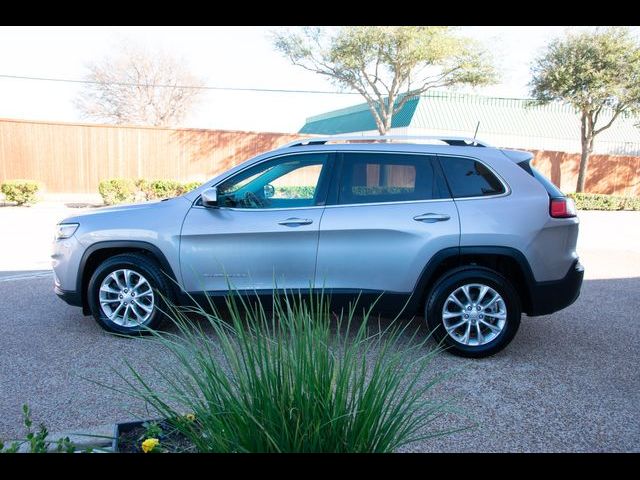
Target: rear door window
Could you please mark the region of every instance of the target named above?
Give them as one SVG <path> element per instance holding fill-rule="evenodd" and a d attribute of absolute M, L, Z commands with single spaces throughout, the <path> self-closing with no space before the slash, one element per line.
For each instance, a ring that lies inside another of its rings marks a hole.
<path fill-rule="evenodd" d="M 473 159 L 461 157 L 443 156 L 439 156 L 447 181 L 454 198 L 461 198 L 491 196 L 505 193 L 505 188 L 501 181 L 482 163 Z"/>
<path fill-rule="evenodd" d="M 445 184 L 434 161 L 434 156 L 418 154 L 405 154 L 366 152 L 368 153 L 344 153 L 342 171 L 338 194 L 338 204 L 348 204 L 394 202 L 439 199 L 450 197 Z"/>

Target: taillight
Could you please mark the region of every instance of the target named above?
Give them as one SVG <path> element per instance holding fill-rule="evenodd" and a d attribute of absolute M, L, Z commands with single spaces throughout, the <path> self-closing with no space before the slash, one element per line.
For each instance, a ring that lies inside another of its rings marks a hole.
<path fill-rule="evenodd" d="M 551 217 L 556 218 L 569 218 L 577 216 L 576 209 L 574 201 L 570 198 L 562 197 L 564 198 L 552 198 L 550 201 L 550 213 Z"/>

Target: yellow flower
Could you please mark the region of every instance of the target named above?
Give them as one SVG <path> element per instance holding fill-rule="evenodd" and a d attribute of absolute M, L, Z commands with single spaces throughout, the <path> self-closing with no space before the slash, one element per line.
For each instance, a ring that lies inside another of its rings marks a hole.
<path fill-rule="evenodd" d="M 190 414 L 186 414 L 185 417 L 188 421 L 192 422 L 195 421 L 196 416 L 192 413 L 188 413 Z"/>
<path fill-rule="evenodd" d="M 142 442 L 142 449 L 144 453 L 148 453 L 154 450 L 159 444 L 160 443 L 158 439 L 154 438 L 148 438 Z"/>

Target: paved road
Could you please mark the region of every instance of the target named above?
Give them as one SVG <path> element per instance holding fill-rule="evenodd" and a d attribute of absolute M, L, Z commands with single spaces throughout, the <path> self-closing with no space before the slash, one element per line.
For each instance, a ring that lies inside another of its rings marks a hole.
<path fill-rule="evenodd" d="M 468 415 L 480 425 L 475 429 L 412 445 L 406 450 L 425 451 L 640 451 L 640 259 L 637 240 L 640 230 L 640 214 L 618 214 L 619 221 L 600 215 L 583 215 L 583 232 L 592 232 L 582 244 L 581 255 L 587 274 L 581 297 L 574 305 L 553 315 L 535 318 L 524 318 L 520 331 L 509 348 L 492 358 L 472 361 L 441 354 L 433 369 L 461 368 L 460 374 L 439 387 L 438 394 L 455 396 Z M 51 431 L 80 428 L 133 418 L 132 412 L 140 406 L 84 379 L 111 382 L 115 380 L 111 368 L 122 369 L 125 358 L 147 371 L 150 363 L 163 360 L 144 342 L 112 337 L 102 331 L 90 317 L 83 317 L 80 311 L 59 301 L 51 292 L 51 278 L 43 271 L 35 277 L 5 270 L 0 281 L 0 439 L 20 435 L 20 405 L 27 402 L 31 405 L 36 421 L 45 421 Z M 460 416 L 446 419 L 455 427 L 469 423 Z"/>

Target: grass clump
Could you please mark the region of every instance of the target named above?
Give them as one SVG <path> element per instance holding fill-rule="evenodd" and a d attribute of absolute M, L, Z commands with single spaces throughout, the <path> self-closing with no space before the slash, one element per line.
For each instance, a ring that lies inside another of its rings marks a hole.
<path fill-rule="evenodd" d="M 152 368 L 162 383 L 157 389 L 131 362 L 119 375 L 125 386 L 110 387 L 144 401 L 154 415 L 167 419 L 192 445 L 192 451 L 205 452 L 390 452 L 415 441 L 460 430 L 456 428 L 433 428 L 432 421 L 452 411 L 451 402 L 429 398 L 432 388 L 447 375 L 428 372 L 439 349 L 427 347 L 423 339 L 392 322 L 385 329 L 370 322 L 370 309 L 357 321 L 354 306 L 341 315 L 332 314 L 327 296 L 317 294 L 305 299 L 298 295 L 275 296 L 269 310 L 261 302 L 231 294 L 227 299 L 227 321 L 222 320 L 215 307 L 169 308 L 169 313 L 177 328 L 173 333 L 153 332 L 150 337 L 138 340 L 156 342 L 172 361 Z M 204 320 L 193 322 L 193 314 Z"/>

